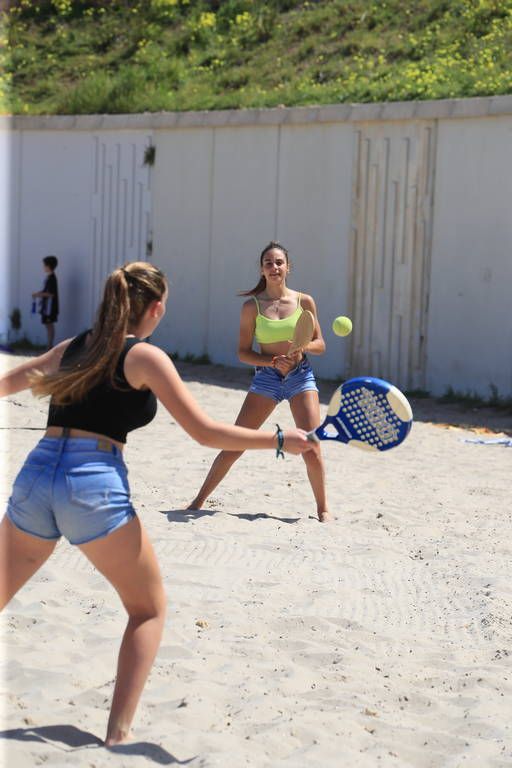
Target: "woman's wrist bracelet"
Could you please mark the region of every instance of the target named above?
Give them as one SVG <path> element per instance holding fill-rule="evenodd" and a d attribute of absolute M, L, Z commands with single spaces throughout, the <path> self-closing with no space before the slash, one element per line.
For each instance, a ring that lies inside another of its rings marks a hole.
<path fill-rule="evenodd" d="M 280 457 L 284 458 L 283 446 L 284 444 L 284 435 L 278 423 L 276 425 L 277 448 L 276 451 L 276 458 Z"/>

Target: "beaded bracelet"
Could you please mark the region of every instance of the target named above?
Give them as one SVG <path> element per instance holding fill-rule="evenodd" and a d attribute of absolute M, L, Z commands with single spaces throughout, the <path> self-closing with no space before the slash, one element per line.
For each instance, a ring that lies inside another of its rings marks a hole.
<path fill-rule="evenodd" d="M 280 457 L 284 458 L 283 446 L 284 444 L 284 437 L 283 432 L 278 424 L 276 424 L 277 447 L 276 452 L 276 458 Z"/>

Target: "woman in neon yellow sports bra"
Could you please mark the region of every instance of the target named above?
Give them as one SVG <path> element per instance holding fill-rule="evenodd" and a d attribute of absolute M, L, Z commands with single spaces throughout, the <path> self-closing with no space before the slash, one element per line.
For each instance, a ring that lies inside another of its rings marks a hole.
<path fill-rule="evenodd" d="M 263 250 L 260 257 L 261 278 L 255 288 L 240 295 L 251 297 L 242 305 L 238 354 L 241 361 L 255 367 L 255 374 L 251 386 L 235 423 L 240 426 L 258 429 L 270 415 L 278 403 L 285 399 L 289 401 L 290 407 L 296 426 L 309 431 L 321 424 L 318 391 L 312 369 L 305 353 L 323 355 L 325 347 L 313 297 L 288 288 L 285 282 L 291 268 L 287 249 L 273 240 Z M 330 518 L 326 499 L 324 466 L 320 449 L 303 454 L 320 522 L 327 522 Z M 222 450 L 216 457 L 203 484 L 188 509 L 199 509 L 243 452 Z M 312 311 L 316 321 L 315 334 L 305 349 L 287 356 L 296 322 L 304 309 Z M 254 340 L 259 344 L 260 352 L 253 350 Z"/>

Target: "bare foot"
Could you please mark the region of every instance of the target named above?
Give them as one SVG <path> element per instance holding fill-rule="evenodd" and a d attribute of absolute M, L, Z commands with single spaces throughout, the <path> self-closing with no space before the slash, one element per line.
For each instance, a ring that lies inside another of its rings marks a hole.
<path fill-rule="evenodd" d="M 332 521 L 334 519 L 333 517 L 328 510 L 323 510 L 325 511 L 318 511 L 318 516 L 319 522 L 325 523 L 328 522 Z"/>
<path fill-rule="evenodd" d="M 129 730 L 124 730 L 119 729 L 109 735 L 108 733 L 104 743 L 106 747 L 110 747 L 125 743 L 131 739 L 132 735 Z"/>
<path fill-rule="evenodd" d="M 198 501 L 198 497 L 197 497 L 185 508 L 188 510 L 199 510 L 203 507 L 203 502 Z"/>

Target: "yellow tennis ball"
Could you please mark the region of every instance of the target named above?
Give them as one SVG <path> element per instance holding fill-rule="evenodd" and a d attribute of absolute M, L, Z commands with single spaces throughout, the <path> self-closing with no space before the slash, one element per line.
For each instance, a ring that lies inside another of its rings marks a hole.
<path fill-rule="evenodd" d="M 339 316 L 335 318 L 332 324 L 332 328 L 335 334 L 342 337 L 346 336 L 350 334 L 352 330 L 352 322 L 348 317 L 344 316 Z"/>

